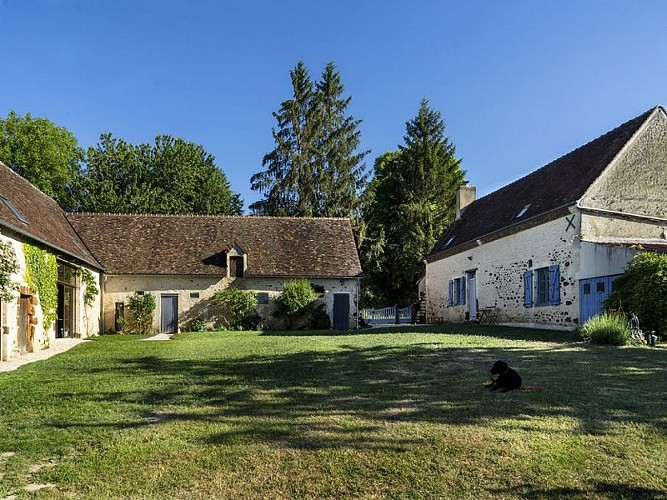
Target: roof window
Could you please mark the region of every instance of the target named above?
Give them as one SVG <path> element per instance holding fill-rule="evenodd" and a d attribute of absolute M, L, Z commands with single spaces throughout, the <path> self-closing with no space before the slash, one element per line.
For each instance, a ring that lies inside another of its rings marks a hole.
<path fill-rule="evenodd" d="M 532 204 L 527 204 L 522 208 L 516 216 L 515 218 L 517 219 L 523 216 L 527 211 L 531 205 Z"/>
<path fill-rule="evenodd" d="M 454 236 L 450 237 L 445 244 L 444 248 L 445 248 L 449 247 L 452 243 L 454 239 Z"/>
<path fill-rule="evenodd" d="M 8 199 L 1 195 L 0 194 L 0 199 L 4 204 L 13 214 L 19 221 L 27 225 L 28 225 L 28 221 L 25 218 Z"/>

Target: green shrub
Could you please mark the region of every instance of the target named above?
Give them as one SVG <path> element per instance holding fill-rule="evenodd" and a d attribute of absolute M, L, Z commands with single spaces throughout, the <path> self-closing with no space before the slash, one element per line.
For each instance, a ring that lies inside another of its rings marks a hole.
<path fill-rule="evenodd" d="M 128 298 L 128 308 L 131 313 L 133 321 L 133 333 L 144 334 L 148 334 L 152 332 L 153 317 L 153 313 L 156 308 L 156 301 L 153 295 L 149 293 L 140 294 L 136 292 Z"/>
<path fill-rule="evenodd" d="M 321 304 L 312 310 L 310 321 L 310 328 L 317 330 L 327 330 L 331 328 L 331 320 L 329 316 L 326 311 L 325 304 Z"/>
<path fill-rule="evenodd" d="M 201 332 L 206 331 L 206 322 L 203 320 L 198 318 L 191 321 L 189 326 L 189 330 L 193 332 Z"/>
<path fill-rule="evenodd" d="M 667 254 L 641 253 L 634 257 L 625 273 L 615 281 L 612 293 L 606 303 L 606 309 L 620 309 L 634 312 L 640 320 L 642 329 L 646 332 L 656 331 L 663 336 L 667 335 L 667 284 Z"/>
<path fill-rule="evenodd" d="M 256 318 L 257 298 L 253 292 L 234 288 L 229 288 L 218 292 L 211 297 L 211 301 L 222 308 L 223 321 L 222 325 L 228 328 L 245 329 L 253 329 L 257 323 Z"/>
<path fill-rule="evenodd" d="M 581 331 L 582 337 L 586 340 L 597 344 L 626 345 L 630 343 L 630 328 L 627 320 L 623 315 L 616 313 L 604 313 L 604 314 L 592 317 L 581 327 Z"/>
<path fill-rule="evenodd" d="M 292 327 L 299 318 L 305 316 L 310 310 L 310 306 L 315 300 L 317 296 L 308 280 L 302 279 L 294 279 L 283 283 L 283 289 L 281 294 L 276 300 L 278 317 L 285 318 L 288 323 L 288 327 Z"/>

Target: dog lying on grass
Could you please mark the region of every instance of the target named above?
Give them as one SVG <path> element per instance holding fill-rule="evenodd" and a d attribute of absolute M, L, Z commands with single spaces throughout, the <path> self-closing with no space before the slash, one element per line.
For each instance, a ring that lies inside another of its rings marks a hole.
<path fill-rule="evenodd" d="M 492 382 L 484 386 L 492 390 L 501 389 L 501 392 L 506 392 L 512 390 L 519 389 L 522 384 L 522 380 L 519 374 L 514 369 L 510 368 L 506 362 L 498 360 L 493 365 L 491 369 L 491 374 L 499 376 L 495 379 L 491 378 Z"/>

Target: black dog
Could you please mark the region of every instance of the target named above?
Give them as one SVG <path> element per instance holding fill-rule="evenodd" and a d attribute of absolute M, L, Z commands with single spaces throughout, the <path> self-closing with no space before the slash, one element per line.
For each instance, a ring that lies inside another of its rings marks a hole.
<path fill-rule="evenodd" d="M 499 376 L 495 379 L 491 378 L 492 382 L 486 385 L 491 390 L 502 389 L 502 392 L 506 392 L 512 390 L 520 388 L 522 384 L 522 380 L 519 374 L 505 362 L 499 360 L 495 362 L 491 370 L 491 374 L 496 374 Z"/>

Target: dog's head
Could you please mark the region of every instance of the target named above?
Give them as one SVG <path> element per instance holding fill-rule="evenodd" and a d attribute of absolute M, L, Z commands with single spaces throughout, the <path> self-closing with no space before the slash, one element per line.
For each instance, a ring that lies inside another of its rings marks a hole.
<path fill-rule="evenodd" d="M 508 370 L 509 366 L 506 362 L 499 360 L 493 364 L 493 365 L 491 369 L 491 374 L 497 374 L 499 375 L 504 373 Z"/>

